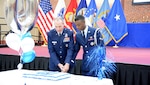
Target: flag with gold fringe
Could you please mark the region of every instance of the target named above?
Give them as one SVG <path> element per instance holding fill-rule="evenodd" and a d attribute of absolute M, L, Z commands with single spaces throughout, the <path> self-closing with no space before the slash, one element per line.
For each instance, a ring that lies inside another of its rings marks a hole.
<path fill-rule="evenodd" d="M 128 33 L 126 20 L 122 7 L 120 0 L 115 0 L 113 5 L 105 21 L 106 26 L 108 27 L 108 31 L 112 38 L 115 42 L 116 44 L 120 42 Z"/>

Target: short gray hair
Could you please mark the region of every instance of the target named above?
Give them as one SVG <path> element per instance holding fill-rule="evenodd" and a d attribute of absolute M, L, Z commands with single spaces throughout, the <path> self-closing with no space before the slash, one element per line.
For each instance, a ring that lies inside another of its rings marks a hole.
<path fill-rule="evenodd" d="M 55 18 L 54 18 L 53 22 L 55 23 L 56 22 L 60 22 L 64 23 L 64 19 L 61 17 L 57 17 Z"/>

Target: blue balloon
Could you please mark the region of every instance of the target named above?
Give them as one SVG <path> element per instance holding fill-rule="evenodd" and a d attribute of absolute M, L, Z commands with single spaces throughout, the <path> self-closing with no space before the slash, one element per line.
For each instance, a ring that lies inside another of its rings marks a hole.
<path fill-rule="evenodd" d="M 35 52 L 36 51 L 32 50 L 24 53 L 23 54 L 21 57 L 22 63 L 28 63 L 32 62 L 35 58 Z"/>

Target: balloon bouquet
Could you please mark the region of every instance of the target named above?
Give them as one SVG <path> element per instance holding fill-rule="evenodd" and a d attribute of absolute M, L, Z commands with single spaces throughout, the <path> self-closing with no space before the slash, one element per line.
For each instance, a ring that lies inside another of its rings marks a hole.
<path fill-rule="evenodd" d="M 33 28 L 36 21 L 37 16 L 38 12 L 38 0 L 6 0 L 5 3 L 5 9 L 6 21 L 8 25 L 13 32 L 14 33 L 9 33 L 6 37 L 6 43 L 8 46 L 10 48 L 18 52 L 20 56 L 20 63 L 18 65 L 18 69 L 22 69 L 24 63 L 28 63 L 33 61 L 35 58 L 35 51 L 33 49 L 35 45 L 34 41 L 31 36 L 30 32 Z"/>

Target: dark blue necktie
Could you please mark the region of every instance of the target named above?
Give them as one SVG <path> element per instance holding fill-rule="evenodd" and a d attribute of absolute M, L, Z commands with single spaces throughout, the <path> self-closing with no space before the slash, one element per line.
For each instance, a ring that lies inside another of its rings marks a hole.
<path fill-rule="evenodd" d="M 82 35 L 85 40 L 85 35 L 84 31 L 82 31 Z"/>
<path fill-rule="evenodd" d="M 61 33 L 58 33 L 58 36 L 61 36 Z"/>

